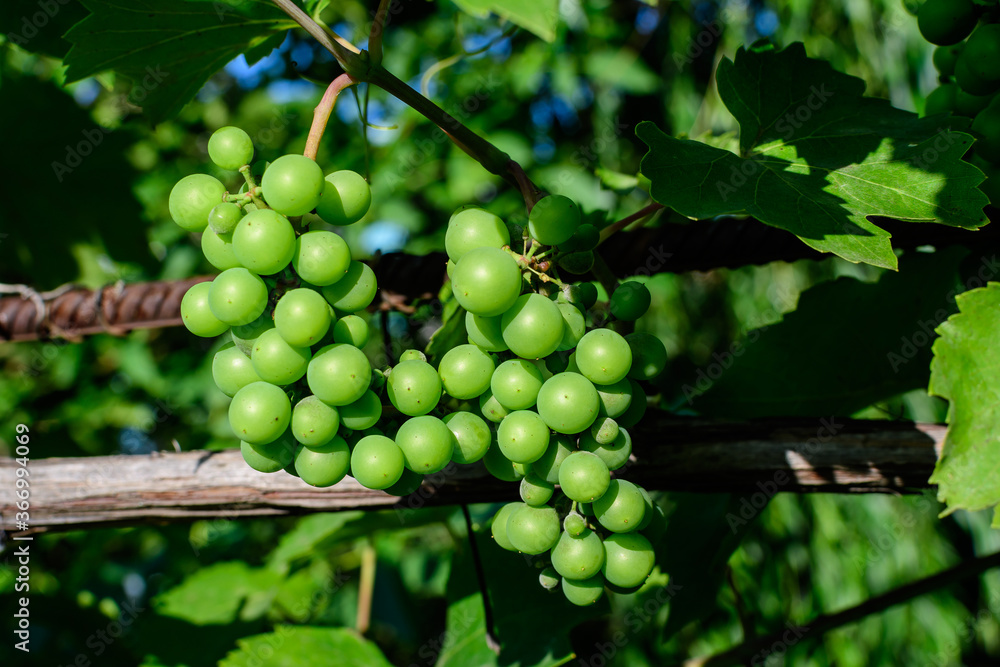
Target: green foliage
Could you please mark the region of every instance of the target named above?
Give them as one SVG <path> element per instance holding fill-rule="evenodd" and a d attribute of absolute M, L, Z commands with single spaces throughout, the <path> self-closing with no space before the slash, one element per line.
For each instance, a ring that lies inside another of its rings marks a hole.
<path fill-rule="evenodd" d="M 277 626 L 274 632 L 247 637 L 238 642 L 239 648 L 228 655 L 219 663 L 220 667 L 294 667 L 314 663 L 319 656 L 335 657 L 336 664 L 346 667 L 390 667 L 390 663 L 373 643 L 362 638 L 356 633 L 346 629 L 317 627 Z"/>
<path fill-rule="evenodd" d="M 739 155 L 692 141 L 669 137 L 650 123 L 640 123 L 636 134 L 651 147 L 640 168 L 650 180 L 652 198 L 687 216 L 705 218 L 734 213 L 747 213 L 772 226 L 791 231 L 811 247 L 851 260 L 888 268 L 897 267 L 888 234 L 867 218 L 878 215 L 916 222 L 936 222 L 973 230 L 989 222 L 982 210 L 988 200 L 974 187 L 983 180 L 980 171 L 960 160 L 971 144 L 971 137 L 940 125 L 940 119 L 918 119 L 915 115 L 891 107 L 886 100 L 862 97 L 863 81 L 836 72 L 824 61 L 807 58 L 802 44 L 794 44 L 780 51 L 765 47 L 738 50 L 734 61 L 722 60 L 717 76 L 720 96 L 741 127 Z"/>
<path fill-rule="evenodd" d="M 476 17 L 485 17 L 492 13 L 530 31 L 539 37 L 549 42 L 555 39 L 559 16 L 558 0 L 453 0 L 462 10 Z"/>
<path fill-rule="evenodd" d="M 181 619 L 197 625 L 229 624 L 239 618 L 252 621 L 268 604 L 281 577 L 270 570 L 251 568 L 243 561 L 231 561 L 214 565 L 199 570 L 180 585 L 163 593 L 155 600 L 157 611 L 160 615 Z"/>

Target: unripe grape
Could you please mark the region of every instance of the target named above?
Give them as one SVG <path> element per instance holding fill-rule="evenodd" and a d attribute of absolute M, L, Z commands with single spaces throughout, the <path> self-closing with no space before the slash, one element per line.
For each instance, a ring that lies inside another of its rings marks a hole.
<path fill-rule="evenodd" d="M 629 379 L 632 391 L 632 399 L 626 412 L 616 419 L 620 427 L 629 428 L 638 424 L 644 415 L 648 404 L 646 394 L 638 383 L 634 380 Z"/>
<path fill-rule="evenodd" d="M 469 342 L 488 352 L 496 352 L 505 351 L 509 348 L 502 338 L 501 316 L 483 317 L 466 311 L 465 321 Z"/>
<path fill-rule="evenodd" d="M 552 590 L 559 586 L 560 580 L 554 569 L 550 566 L 543 569 L 539 576 L 539 582 L 541 586 L 547 590 Z"/>
<path fill-rule="evenodd" d="M 234 231 L 237 224 L 242 218 L 243 214 L 238 205 L 231 202 L 222 202 L 213 207 L 208 216 L 208 226 L 218 234 L 230 234 Z"/>
<path fill-rule="evenodd" d="M 405 361 L 426 361 L 427 357 L 425 353 L 418 349 L 407 349 L 400 354 L 399 359 L 400 362 Z"/>
<path fill-rule="evenodd" d="M 625 428 L 619 428 L 614 439 L 607 443 L 601 443 L 589 432 L 581 434 L 579 444 L 581 450 L 593 453 L 602 459 L 610 470 L 616 470 L 628 463 L 632 450 L 632 442 L 630 436 Z"/>
<path fill-rule="evenodd" d="M 291 262 L 301 279 L 313 285 L 323 287 L 334 284 L 346 276 L 351 264 L 351 251 L 343 238 L 333 232 L 318 230 L 304 233 L 296 239 Z"/>
<path fill-rule="evenodd" d="M 227 343 L 214 356 L 212 366 L 213 378 L 218 388 L 227 396 L 232 397 L 243 387 L 253 382 L 261 380 L 254 369 L 250 358 L 232 343 Z"/>
<path fill-rule="evenodd" d="M 595 258 L 592 251 L 580 251 L 561 255 L 558 259 L 558 263 L 559 267 L 568 272 L 575 275 L 583 275 L 592 269 L 594 264 Z"/>
<path fill-rule="evenodd" d="M 524 478 L 525 474 L 520 470 L 519 465 L 508 460 L 496 442 L 493 441 L 483 457 L 482 460 L 488 472 L 496 478 L 506 482 L 511 482 L 518 481 Z"/>
<path fill-rule="evenodd" d="M 528 229 L 532 238 L 544 245 L 559 245 L 569 240 L 580 224 L 581 213 L 576 203 L 570 199 L 561 195 L 551 195 L 541 199 L 533 206 L 529 215 Z"/>
<path fill-rule="evenodd" d="M 289 345 L 300 347 L 309 347 L 321 341 L 326 334 L 331 324 L 331 316 L 330 307 L 322 295 L 312 289 L 298 288 L 287 292 L 279 299 L 274 311 L 274 321 L 276 330 Z"/>
<path fill-rule="evenodd" d="M 574 349 L 586 332 L 586 321 L 584 316 L 577 306 L 567 302 L 558 302 L 556 305 L 563 319 L 563 336 L 557 348 L 558 351 L 566 351 Z"/>
<path fill-rule="evenodd" d="M 456 440 L 456 444 L 452 456 L 452 460 L 460 464 L 468 464 L 482 459 L 491 444 L 491 432 L 485 421 L 479 416 L 467 411 L 458 411 L 447 414 L 442 420 L 452 432 Z"/>
<path fill-rule="evenodd" d="M 647 286 L 637 281 L 627 281 L 620 284 L 611 296 L 609 304 L 609 309 L 612 315 L 617 319 L 625 321 L 633 321 L 640 318 L 649 308 L 651 301 L 651 296 Z"/>
<path fill-rule="evenodd" d="M 470 207 L 459 210 L 450 217 L 445 237 L 445 248 L 448 256 L 452 261 L 457 262 L 469 251 L 481 247 L 499 248 L 510 245 L 510 239 L 509 232 L 506 226 L 498 216 L 483 209 L 475 207 Z"/>
<path fill-rule="evenodd" d="M 211 176 L 203 174 L 192 174 L 183 178 L 175 184 L 170 193 L 168 200 L 168 207 L 170 215 L 174 222 L 187 231 L 199 232 L 205 229 L 208 224 L 208 215 L 217 204 L 221 203 L 226 191 L 225 186 L 217 179 Z"/>
<path fill-rule="evenodd" d="M 611 482 L 608 467 L 601 458 L 595 454 L 584 451 L 578 451 L 569 455 L 562 463 L 559 469 L 559 484 L 564 494 L 572 500 L 579 502 L 589 502 L 603 496 L 608 489 Z"/>
<path fill-rule="evenodd" d="M 564 532 L 560 537 L 551 554 L 552 564 L 556 571 L 565 579 L 580 580 L 586 579 L 600 574 L 605 558 L 605 549 L 599 535 L 591 530 L 585 529 L 577 536 Z"/>
<path fill-rule="evenodd" d="M 477 397 L 490 387 L 495 365 L 491 357 L 475 345 L 466 344 L 456 346 L 447 352 L 441 359 L 438 371 L 444 390 L 450 395 L 459 399 L 471 399 Z"/>
<path fill-rule="evenodd" d="M 251 212 L 244 216 L 233 231 L 233 247 L 237 258 L 244 267 L 261 275 L 271 275 L 282 271 L 291 261 L 295 252 L 296 234 L 287 218 L 270 209 L 264 209 Z"/>
<path fill-rule="evenodd" d="M 423 481 L 423 476 L 408 469 L 404 468 L 403 472 L 398 481 L 392 485 L 383 490 L 387 493 L 394 496 L 407 496 L 419 489 Z"/>
<path fill-rule="evenodd" d="M 583 516 L 574 512 L 570 512 L 565 518 L 563 522 L 563 528 L 566 533 L 575 536 L 581 535 L 587 528 L 587 523 Z"/>
<path fill-rule="evenodd" d="M 372 390 L 366 390 L 359 399 L 346 405 L 341 406 L 338 410 L 341 422 L 344 427 L 356 431 L 360 431 L 376 426 L 382 414 L 382 405 L 377 395 Z"/>
<path fill-rule="evenodd" d="M 409 416 L 420 416 L 428 413 L 438 404 L 442 390 L 441 380 L 433 366 L 424 361 L 413 360 L 400 362 L 392 370 L 387 383 L 387 395 L 394 406 L 402 413 Z"/>
<path fill-rule="evenodd" d="M 563 252 L 571 252 L 590 251 L 597 247 L 600 240 L 600 232 L 595 226 L 588 224 L 581 224 L 574 232 L 571 238 L 559 246 Z"/>
<path fill-rule="evenodd" d="M 232 326 L 247 325 L 262 315 L 267 305 L 267 286 L 259 276 L 244 268 L 233 268 L 222 272 L 212 281 L 208 294 L 208 303 L 213 313 L 220 320 Z"/>
<path fill-rule="evenodd" d="M 456 443 L 454 435 L 445 423 L 436 417 L 425 415 L 406 420 L 400 427 L 395 437 L 395 442 L 404 454 L 404 465 L 415 472 L 422 474 L 428 474 L 439 472 L 450 462 Z"/>
<path fill-rule="evenodd" d="M 269 206 L 279 213 L 289 216 L 301 216 L 316 207 L 323 192 L 325 182 L 322 170 L 313 160 L 302 155 L 290 154 L 280 157 L 270 164 L 262 176 L 261 183 L 264 198 Z"/>
<path fill-rule="evenodd" d="M 341 481 L 350 469 L 351 453 L 345 440 L 339 436 L 335 436 L 320 450 L 304 447 L 300 448 L 295 458 L 294 468 L 300 479 L 313 486 L 323 488 L 331 486 Z"/>
<path fill-rule="evenodd" d="M 960 44 L 945 46 L 938 46 L 933 53 L 932 60 L 941 77 L 948 77 L 954 74 L 956 62 L 965 44 L 959 43 Z"/>
<path fill-rule="evenodd" d="M 497 442 L 505 457 L 516 463 L 528 464 L 538 460 L 545 452 L 548 446 L 550 437 L 549 428 L 537 413 L 529 410 L 522 410 L 509 413 L 501 422 L 497 432 Z"/>
<path fill-rule="evenodd" d="M 206 282 L 196 284 L 189 288 L 182 299 L 180 309 L 183 325 L 192 333 L 201 337 L 210 338 L 220 335 L 230 327 L 213 314 L 209 304 L 209 294 L 212 283 Z"/>
<path fill-rule="evenodd" d="M 382 435 L 369 435 L 360 439 L 355 445 L 351 455 L 350 466 L 352 476 L 364 487 L 377 490 L 389 488 L 399 480 L 404 470 L 404 457 L 402 452 L 393 440 Z"/>
<path fill-rule="evenodd" d="M 269 313 L 265 312 L 255 320 L 245 325 L 233 326 L 231 336 L 236 346 L 248 357 L 252 354 L 253 347 L 257 339 L 263 332 L 274 328 L 274 324 L 273 319 Z"/>
<path fill-rule="evenodd" d="M 572 434 L 579 433 L 590 427 L 597 417 L 600 403 L 597 391 L 592 383 L 580 374 L 569 372 L 565 372 L 555 375 L 544 383 L 539 393 L 537 403 L 538 413 L 550 428 L 560 433 Z"/>
<path fill-rule="evenodd" d="M 562 315 L 554 302 L 539 294 L 532 293 L 519 296 L 511 306 L 502 314 L 501 325 L 503 339 L 512 352 L 523 358 L 534 359 L 545 357 L 555 351 L 563 339 L 564 328 Z"/>
<path fill-rule="evenodd" d="M 920 7 L 917 17 L 920 32 L 928 42 L 938 45 L 952 45 L 962 41 L 968 36 L 975 26 L 981 11 L 972 0 L 928 0 Z"/>
<path fill-rule="evenodd" d="M 455 298 L 468 311 L 484 317 L 491 317 L 503 314 L 514 304 L 520 294 L 521 284 L 520 270 L 513 258 L 503 250 L 489 247 L 480 247 L 465 253 L 454 269 L 452 280 Z"/>
<path fill-rule="evenodd" d="M 361 262 L 351 261 L 345 275 L 335 283 L 322 288 L 322 293 L 324 297 L 335 309 L 343 313 L 354 313 L 365 309 L 372 303 L 377 291 L 377 281 L 374 272 L 368 265 Z"/>
<path fill-rule="evenodd" d="M 987 95 L 1000 90 L 1000 24 L 986 24 L 978 27 L 966 43 L 956 63 L 955 73 L 959 86 L 971 94 L 980 95 Z M 961 0 L 966 3 L 972 0 Z"/>
<path fill-rule="evenodd" d="M 595 385 L 598 393 L 600 403 L 599 414 L 616 419 L 626 412 L 632 400 L 632 386 L 627 378 L 609 385 Z M 633 350 L 633 369 L 636 365 L 635 354 Z"/>
<path fill-rule="evenodd" d="M 632 364 L 632 353 L 628 342 L 619 333 L 606 329 L 594 329 L 582 337 L 575 352 L 575 359 L 581 374 L 594 383 L 602 385 L 613 384 L 626 377 Z"/>
<path fill-rule="evenodd" d="M 503 407 L 493 395 L 491 390 L 488 389 L 479 396 L 479 405 L 482 416 L 486 419 L 495 423 L 499 423 L 510 413 L 507 409 Z"/>
<path fill-rule="evenodd" d="M 307 383 L 311 391 L 321 400 L 333 406 L 345 406 L 359 400 L 368 390 L 372 375 L 371 365 L 364 353 L 351 345 L 333 344 L 320 349 L 309 362 L 306 374 Z"/>
<path fill-rule="evenodd" d="M 568 601 L 577 606 L 588 606 L 597 602 L 603 594 L 604 588 L 603 580 L 601 576 L 596 576 L 583 580 L 570 580 L 563 577 L 561 586 L 564 594 Z"/>
<path fill-rule="evenodd" d="M 541 554 L 555 546 L 560 534 L 560 523 L 555 510 L 550 507 L 532 507 L 525 504 L 511 512 L 507 522 L 507 536 L 512 546 L 524 553 L 532 555 Z"/>
<path fill-rule="evenodd" d="M 291 406 L 288 397 L 281 388 L 266 382 L 254 382 L 243 387 L 234 396 L 229 408 L 229 418 L 230 424 L 237 437 L 253 445 L 264 445 L 277 439 L 288 427 L 291 415 Z"/>
<path fill-rule="evenodd" d="M 340 423 L 339 413 L 337 409 L 322 402 L 315 396 L 307 396 L 298 402 L 293 409 L 291 420 L 291 430 L 297 441 L 308 447 L 316 448 L 324 446 L 336 436 Z"/>
<path fill-rule="evenodd" d="M 499 509 L 494 516 L 491 525 L 491 533 L 496 543 L 502 548 L 509 551 L 516 551 L 515 547 L 510 543 L 507 532 L 507 525 L 511 514 L 525 504 L 523 503 L 508 503 Z"/>
<path fill-rule="evenodd" d="M 311 352 L 308 347 L 298 347 L 289 345 L 282 337 L 276 329 L 271 329 L 260 335 L 255 343 L 251 356 L 254 369 L 263 381 L 283 386 L 297 381 L 305 375 L 311 356 Z"/>
<path fill-rule="evenodd" d="M 956 107 L 957 96 L 961 89 L 955 83 L 943 83 L 926 97 L 924 117 L 939 114 L 953 112 Z"/>
<path fill-rule="evenodd" d="M 664 345 L 657 337 L 645 332 L 635 332 L 627 335 L 625 339 L 630 349 L 632 358 L 628 378 L 638 380 L 651 380 L 662 374 L 667 362 L 667 355 Z"/>
<path fill-rule="evenodd" d="M 595 305 L 598 297 L 598 292 L 596 287 L 593 283 L 586 282 L 582 283 L 578 283 L 580 304 L 583 310 L 588 310 Z"/>
<path fill-rule="evenodd" d="M 530 472 L 521 480 L 520 489 L 520 494 L 521 498 L 527 505 L 536 507 L 544 505 L 551 499 L 554 492 L 554 485 L 536 476 Z"/>
<path fill-rule="evenodd" d="M 655 564 L 655 553 L 650 543 L 644 536 L 634 533 L 629 534 L 612 534 L 604 539 L 605 561 L 602 571 L 605 578 L 609 583 L 625 588 L 630 588 L 642 585 L 649 575 Z"/>
<path fill-rule="evenodd" d="M 221 168 L 234 171 L 245 165 L 249 164 L 253 157 L 254 150 L 252 140 L 244 130 L 233 126 L 227 126 L 214 131 L 208 142 L 208 153 L 212 161 Z"/>
<path fill-rule="evenodd" d="M 367 322 L 362 318 L 356 315 L 348 315 L 339 319 L 333 327 L 334 342 L 339 343 L 349 344 L 363 350 L 369 339 L 369 327 Z"/>
<path fill-rule="evenodd" d="M 566 435 L 557 433 L 550 437 L 550 443 L 544 454 L 537 460 L 531 464 L 531 471 L 541 478 L 552 484 L 559 483 L 559 471 L 564 460 L 576 450 L 574 439 Z"/>
<path fill-rule="evenodd" d="M 977 138 L 975 149 L 977 155 L 995 164 L 1000 164 L 1000 102 L 994 101 L 991 105 L 977 115 L 972 125 L 972 130 Z"/>
<path fill-rule="evenodd" d="M 599 417 L 589 430 L 588 434 L 597 444 L 604 445 L 612 443 L 619 434 L 619 427 L 616 421 L 609 417 Z"/>
<path fill-rule="evenodd" d="M 240 267 L 241 265 L 235 254 L 232 243 L 232 234 L 217 235 L 211 228 L 206 228 L 202 233 L 201 242 L 201 248 L 204 256 L 211 265 L 220 270 Z"/>
<path fill-rule="evenodd" d="M 489 387 L 495 400 L 508 411 L 529 409 L 535 404 L 538 393 L 542 386 L 543 380 L 540 370 L 533 364 L 522 359 L 513 359 L 503 362 L 494 372 L 490 381 Z"/>
<path fill-rule="evenodd" d="M 352 224 L 362 219 L 371 206 L 372 198 L 370 186 L 360 174 L 350 170 L 341 170 L 326 175 L 320 198 L 315 206 L 317 215 L 330 225 L 343 226 Z"/>
<path fill-rule="evenodd" d="M 644 517 L 645 507 L 645 501 L 638 487 L 634 484 L 626 480 L 614 479 L 610 483 L 605 493 L 593 502 L 595 516 L 601 525 L 611 531 L 618 533 L 632 532 L 638 529 Z"/>
<path fill-rule="evenodd" d="M 298 448 L 298 444 L 288 430 L 276 439 L 271 442 L 260 445 L 253 445 L 243 440 L 240 444 L 241 452 L 246 463 L 254 470 L 264 473 L 273 473 L 284 469 L 294 461 Z"/>

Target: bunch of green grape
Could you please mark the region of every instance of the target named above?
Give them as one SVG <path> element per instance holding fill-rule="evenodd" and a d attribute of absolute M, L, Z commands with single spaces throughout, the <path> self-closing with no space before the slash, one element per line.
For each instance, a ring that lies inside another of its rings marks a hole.
<path fill-rule="evenodd" d="M 555 194 L 537 201 L 520 236 L 494 214 L 477 207 L 460 208 L 449 220 L 445 240 L 453 294 L 464 310 L 468 341 L 445 352 L 435 367 L 419 350 L 406 350 L 392 368 L 374 369 L 364 351 L 369 335 L 365 312 L 377 292 L 375 275 L 367 265 L 353 259 L 347 243 L 334 231 L 309 230 L 300 217 L 312 212 L 331 225 L 349 225 L 364 217 L 371 203 L 371 190 L 361 175 L 343 170 L 326 175 L 310 157 L 288 154 L 262 167 L 258 186 L 251 140 L 241 129 L 226 126 L 211 136 L 208 155 L 220 168 L 240 171 L 244 182 L 235 195 L 211 175 L 188 175 L 172 189 L 170 215 L 184 229 L 201 233 L 205 257 L 222 272 L 211 282 L 194 285 L 182 300 L 182 321 L 196 336 L 215 337 L 229 330 L 232 340 L 215 355 L 212 372 L 219 389 L 232 398 L 228 416 L 248 465 L 263 473 L 286 471 L 317 487 L 328 487 L 349 475 L 365 487 L 403 496 L 418 489 L 424 477 L 452 465 L 480 464 L 500 480 L 520 483 L 521 502 L 505 505 L 493 518 L 492 533 L 499 546 L 543 558 L 542 585 L 559 585 L 571 603 L 594 604 L 605 588 L 633 590 L 646 580 L 655 562 L 651 542 L 643 532 L 662 528 L 662 513 L 642 487 L 611 474 L 627 465 L 633 450 L 628 430 L 643 417 L 648 400 L 641 384 L 662 373 L 668 358 L 660 339 L 645 333 L 622 334 L 602 325 L 635 321 L 647 311 L 651 298 L 646 286 L 632 280 L 617 286 L 603 310 L 594 308 L 599 294 L 592 283 L 562 282 L 558 271 L 581 274 L 592 266 L 600 232 L 584 223 L 575 202 Z"/>
<path fill-rule="evenodd" d="M 930 43 L 938 45 L 933 54 L 933 63 L 940 76 L 940 85 L 927 96 L 925 115 L 951 113 L 973 119 L 971 129 L 976 139 L 972 161 L 987 175 L 987 181 L 980 186 L 994 205 L 1000 205 L 1000 5 L 994 0 L 928 0 L 920 8 L 917 16 L 920 32 Z"/>

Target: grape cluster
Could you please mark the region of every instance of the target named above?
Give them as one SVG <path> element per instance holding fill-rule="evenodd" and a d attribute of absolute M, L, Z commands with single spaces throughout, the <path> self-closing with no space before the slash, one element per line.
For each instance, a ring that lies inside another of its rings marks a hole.
<path fill-rule="evenodd" d="M 980 186 L 995 206 L 1000 204 L 1000 8 L 995 1 L 988 7 L 974 0 L 928 0 L 920 7 L 917 18 L 920 32 L 927 41 L 938 46 L 933 52 L 933 63 L 940 76 L 940 85 L 928 95 L 925 107 L 926 116 L 949 112 L 974 119 L 971 128 L 976 139 L 973 162 L 984 171 L 989 179 Z"/>
<path fill-rule="evenodd" d="M 497 479 L 520 482 L 521 502 L 505 505 L 492 520 L 492 534 L 501 547 L 541 557 L 543 586 L 560 586 L 571 603 L 594 604 L 606 587 L 630 591 L 645 582 L 655 558 L 647 532 L 662 528 L 662 513 L 642 487 L 611 475 L 628 464 L 633 448 L 628 430 L 643 417 L 648 400 L 641 384 L 664 370 L 667 353 L 657 337 L 644 333 L 622 334 L 603 324 L 638 320 L 650 306 L 650 292 L 638 281 L 623 282 L 598 309 L 594 284 L 562 282 L 558 272 L 581 273 L 590 269 L 600 234 L 595 226 L 583 223 L 575 202 L 558 195 L 543 197 L 532 209 L 525 229 L 510 227 L 496 215 L 477 207 L 462 208 L 449 219 L 445 239 L 453 295 L 463 308 L 468 342 L 444 352 L 435 368 L 420 350 L 405 350 L 392 368 L 374 369 L 364 351 L 369 335 L 365 311 L 376 294 L 376 277 L 367 265 L 353 259 L 345 241 L 333 231 L 309 230 L 299 217 L 312 212 L 331 225 L 350 225 L 367 214 L 372 192 L 361 175 L 345 170 L 325 175 L 315 160 L 288 154 L 269 164 L 251 166 L 253 145 L 244 131 L 228 126 L 213 134 L 207 148 L 217 166 L 242 173 L 245 183 L 234 195 L 215 177 L 198 174 L 185 177 L 171 191 L 169 206 L 173 219 L 186 230 L 202 233 L 204 256 L 222 272 L 211 282 L 194 285 L 182 300 L 182 321 L 196 335 L 213 338 L 229 330 L 232 339 L 213 358 L 213 375 L 219 389 L 232 398 L 228 418 L 249 466 L 261 472 L 287 471 L 313 486 L 328 487 L 350 475 L 363 486 L 405 496 L 450 464 L 482 463 Z"/>

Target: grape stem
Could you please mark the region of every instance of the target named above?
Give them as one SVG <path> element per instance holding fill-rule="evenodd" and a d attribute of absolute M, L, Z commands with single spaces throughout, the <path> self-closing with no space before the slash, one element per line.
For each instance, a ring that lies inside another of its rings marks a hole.
<path fill-rule="evenodd" d="M 315 161 L 317 157 L 320 143 L 327 126 L 333 108 L 340 93 L 347 88 L 358 83 L 349 73 L 343 73 L 334 79 L 326 90 L 321 100 L 315 108 L 311 127 L 307 139 L 305 149 L 303 154 Z"/>
<path fill-rule="evenodd" d="M 373 21 L 371 31 L 369 35 L 369 51 L 372 63 L 377 65 L 381 64 L 383 55 L 382 44 L 388 10 L 392 0 L 380 0 L 376 15 Z"/>
<path fill-rule="evenodd" d="M 601 230 L 598 245 L 602 243 L 615 233 L 635 222 L 651 216 L 658 211 L 665 207 L 661 204 L 654 202 L 636 212 L 616 222 Z"/>
<path fill-rule="evenodd" d="M 481 560 L 469 510 L 467 504 L 461 504 L 467 531 L 471 554 L 477 578 L 477 582 L 481 592 L 484 609 L 484 623 L 486 631 L 486 642 L 489 648 L 499 655 L 500 651 L 500 643 L 494 632 L 494 623 L 492 609 L 485 574 Z"/>
<path fill-rule="evenodd" d="M 250 165 L 243 165 L 239 170 L 244 177 L 247 187 L 247 193 L 255 205 L 259 209 L 266 209 L 271 208 L 258 196 L 259 192 L 252 174 Z"/>
<path fill-rule="evenodd" d="M 376 551 L 369 536 L 365 541 L 361 551 L 361 567 L 356 615 L 356 629 L 359 634 L 364 634 L 369 629 L 376 568 Z"/>

